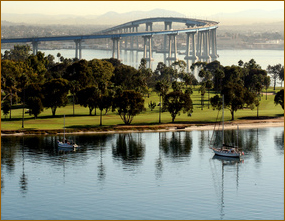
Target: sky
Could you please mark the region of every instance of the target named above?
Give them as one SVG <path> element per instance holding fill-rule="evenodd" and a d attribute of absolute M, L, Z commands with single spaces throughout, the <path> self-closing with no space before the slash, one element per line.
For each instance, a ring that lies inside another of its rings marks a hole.
<path fill-rule="evenodd" d="M 284 1 L 1 1 L 1 13 L 33 14 L 58 15 L 62 14 L 83 15 L 81 16 L 90 15 L 101 15 L 107 12 L 112 11 L 120 13 L 135 11 L 147 11 L 158 8 L 175 11 L 179 12 L 187 16 L 194 11 L 197 16 L 208 16 L 220 13 L 233 13 L 253 9 L 257 9 L 269 11 L 281 9 L 284 9 Z"/>

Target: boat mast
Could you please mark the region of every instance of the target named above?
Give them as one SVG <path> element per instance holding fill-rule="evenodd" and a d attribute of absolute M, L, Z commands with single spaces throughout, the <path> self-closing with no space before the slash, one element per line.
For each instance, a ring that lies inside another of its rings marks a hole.
<path fill-rule="evenodd" d="M 238 131 L 239 133 L 238 128 L 238 124 L 237 127 L 237 149 L 238 147 Z"/>
<path fill-rule="evenodd" d="M 224 94 L 222 97 L 222 105 L 223 103 L 222 110 L 222 143 L 223 141 L 222 145 L 224 145 Z"/>
<path fill-rule="evenodd" d="M 65 114 L 64 116 L 64 143 L 65 141 Z"/>

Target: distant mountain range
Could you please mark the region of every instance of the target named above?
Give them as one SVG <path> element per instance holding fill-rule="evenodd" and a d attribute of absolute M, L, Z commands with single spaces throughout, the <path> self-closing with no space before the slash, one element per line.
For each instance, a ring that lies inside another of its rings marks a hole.
<path fill-rule="evenodd" d="M 42 25 L 48 25 L 52 24 L 63 25 L 117 25 L 130 21 L 144 18 L 153 17 L 186 17 L 184 14 L 174 11 L 159 9 L 155 9 L 150 11 L 135 11 L 124 13 L 119 13 L 111 11 L 99 16 L 97 15 L 93 15 L 79 16 L 66 14 L 64 15 L 54 15 L 32 14 L 19 14 L 1 13 L 1 25 L 13 25 L 19 24 Z M 206 18 L 202 15 L 201 19 L 213 20 L 220 22 L 220 25 L 239 25 L 243 24 L 264 23 L 283 21 L 284 23 L 284 11 L 282 10 L 269 11 L 255 10 L 249 10 L 245 11 L 242 11 L 238 13 L 221 13 L 210 15 Z M 200 19 L 196 15 L 195 18 Z"/>

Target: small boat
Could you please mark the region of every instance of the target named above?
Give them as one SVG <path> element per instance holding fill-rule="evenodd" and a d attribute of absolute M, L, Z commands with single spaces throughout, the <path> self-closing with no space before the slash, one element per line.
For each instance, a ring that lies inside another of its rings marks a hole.
<path fill-rule="evenodd" d="M 74 150 L 75 152 L 76 148 L 80 147 L 77 144 L 72 141 L 68 141 L 65 137 L 65 114 L 64 117 L 64 136 L 63 141 L 59 141 L 59 140 L 57 141 L 58 147 L 59 148 L 63 150 Z"/>
<path fill-rule="evenodd" d="M 226 157 L 233 157 L 238 158 L 242 155 L 244 154 L 244 153 L 240 151 L 235 147 L 230 147 L 230 148 L 226 146 L 225 148 L 224 144 L 221 148 L 217 148 L 211 147 L 212 151 L 213 150 L 216 155 Z"/>
<path fill-rule="evenodd" d="M 222 132 L 222 138 L 223 144 L 220 148 L 210 147 L 216 155 L 224 157 L 229 157 L 238 158 L 242 155 L 244 155 L 244 152 L 239 150 L 238 145 L 237 146 L 227 145 L 224 142 L 224 96 L 223 94 L 222 101 L 223 105 L 222 112 L 222 121 L 223 125 Z M 238 125 L 237 127 L 237 132 L 238 130 Z"/>

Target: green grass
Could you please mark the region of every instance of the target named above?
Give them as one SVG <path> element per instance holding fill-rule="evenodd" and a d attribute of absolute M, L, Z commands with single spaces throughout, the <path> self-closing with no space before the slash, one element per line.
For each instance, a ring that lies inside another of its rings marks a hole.
<path fill-rule="evenodd" d="M 46 108 L 36 119 L 25 113 L 24 130 L 58 130 L 63 129 L 63 115 L 66 115 L 66 128 L 99 128 L 100 117 L 99 116 L 100 112 L 97 109 L 97 116 L 89 116 L 89 109 L 75 104 L 75 116 L 73 116 L 73 106 L 70 104 L 65 107 L 58 108 L 56 112 L 56 117 L 52 117 L 51 110 Z M 202 123 L 215 122 L 218 111 L 211 108 L 208 109 L 207 103 L 208 95 L 206 92 L 204 99 L 206 99 L 204 107 L 202 111 L 200 101 L 201 97 L 196 87 L 193 94 L 191 96 L 194 108 L 191 118 L 185 114 L 181 113 L 181 115 L 176 117 L 175 123 Z M 159 102 L 159 97 L 155 92 L 151 93 L 149 98 L 145 96 L 145 105 L 146 111 L 134 117 L 132 125 L 151 125 L 158 124 L 159 114 L 159 107 L 157 107 L 152 111 L 148 108 L 148 104 L 150 101 Z M 259 109 L 259 117 L 273 117 L 284 116 L 284 112 L 280 105 L 274 105 L 274 95 L 268 95 L 266 101 L 266 97 L 264 94 L 261 99 L 261 103 Z M 6 119 L 1 111 L 1 130 L 22 130 L 22 109 L 16 106 L 12 110 L 12 119 L 9 121 L 9 114 Z M 108 111 L 107 115 L 103 115 L 103 126 L 125 125 L 118 114 L 109 112 Z M 235 114 L 235 120 L 249 118 L 255 118 L 257 115 L 257 110 L 256 108 L 252 110 L 248 109 L 238 110 Z M 171 115 L 167 112 L 163 112 L 161 118 L 163 123 L 171 123 Z M 231 115 L 229 110 L 225 109 L 225 121 L 231 120 Z M 267 92 L 273 92 L 272 87 Z M 212 91 L 210 97 L 215 95 Z M 276 92 L 280 90 L 282 88 L 277 88 Z"/>

